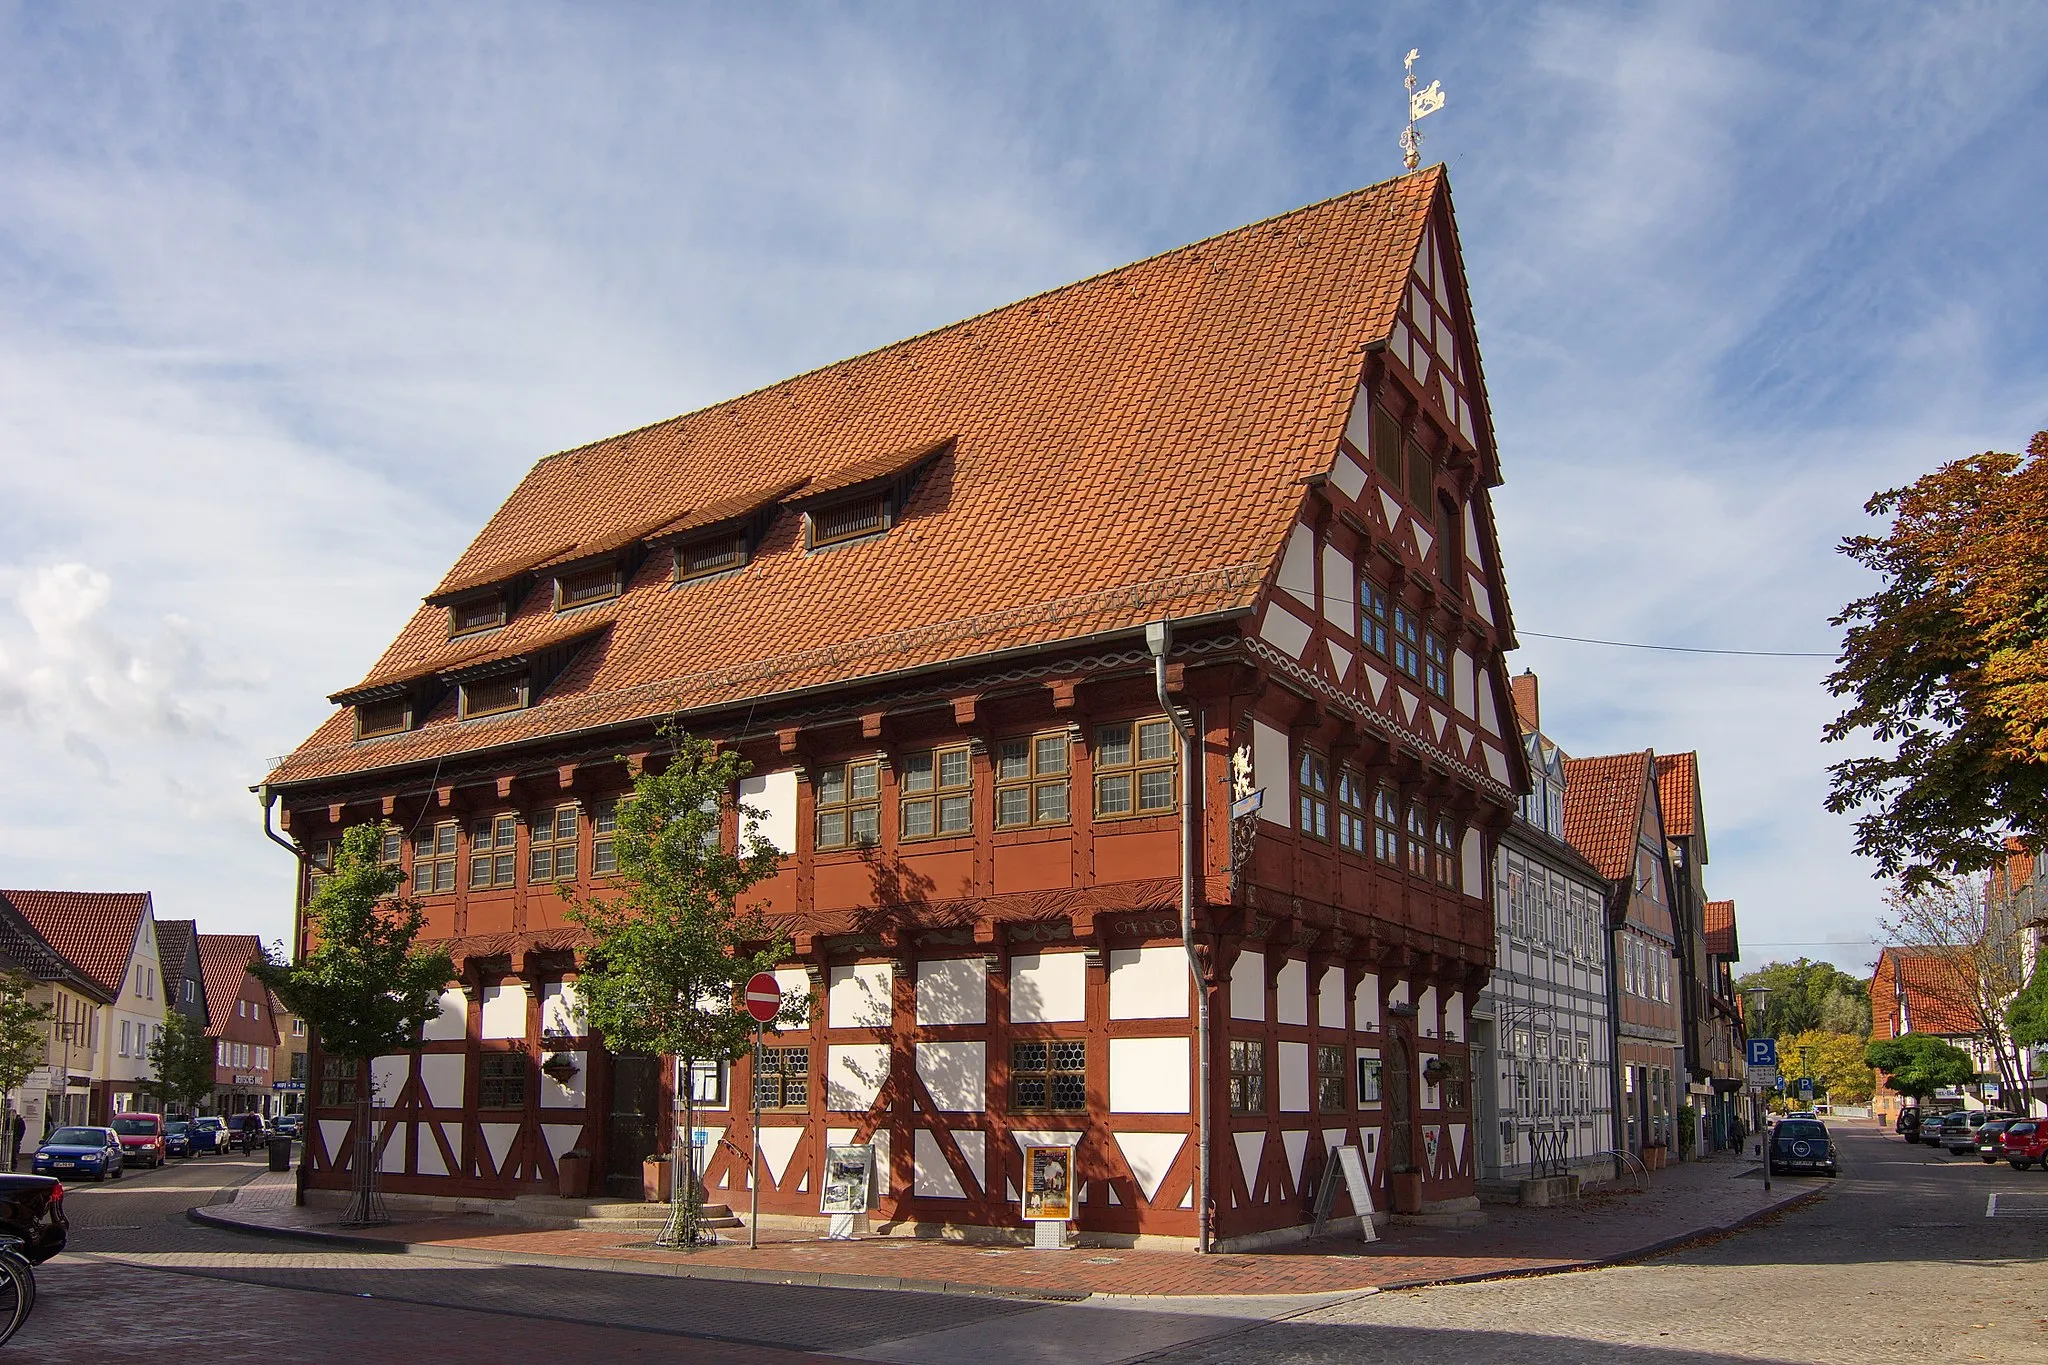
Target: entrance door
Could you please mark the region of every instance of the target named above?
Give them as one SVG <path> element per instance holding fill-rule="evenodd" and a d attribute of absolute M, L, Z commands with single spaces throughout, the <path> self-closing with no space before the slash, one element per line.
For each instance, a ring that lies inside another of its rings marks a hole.
<path fill-rule="evenodd" d="M 1397 1031 L 1389 1040 L 1383 1090 L 1386 1109 L 1386 1160 L 1390 1171 L 1401 1172 L 1414 1170 L 1412 1123 L 1414 1107 L 1412 1088 L 1414 1083 L 1411 1051 L 1404 1035 Z"/>
<path fill-rule="evenodd" d="M 658 1059 L 647 1056 L 613 1056 L 611 1098 L 606 1141 L 606 1183 L 609 1193 L 637 1197 L 642 1189 L 642 1162 L 658 1148 L 660 1096 Z"/>

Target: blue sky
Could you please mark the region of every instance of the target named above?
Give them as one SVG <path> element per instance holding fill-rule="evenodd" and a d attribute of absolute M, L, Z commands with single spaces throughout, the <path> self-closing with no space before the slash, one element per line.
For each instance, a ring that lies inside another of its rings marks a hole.
<path fill-rule="evenodd" d="M 250 785 L 321 718 L 326 693 L 355 679 L 533 459 L 1397 172 L 1404 51 L 1451 101 L 1425 124 L 1425 159 L 1449 163 L 1507 481 L 1495 494 L 1512 603 L 1526 631 L 1708 647 L 1831 650 L 1827 617 L 1862 586 L 1833 550 L 1870 493 L 1962 453 L 2017 448 L 2048 419 L 2048 319 L 2040 240 L 2048 187 L 2048 11 L 2017 5 L 1383 4 L 1149 5 L 1092 6 L 591 5 L 0 7 L 0 667 L 0 884 L 155 891 L 160 912 L 275 938 L 288 927 L 290 864 L 260 837 Z M 1822 813 L 1826 663 L 1614 651 L 1529 638 L 1512 661 L 1543 676 L 1546 728 L 1573 753 L 1698 749 L 1707 785 L 1711 892 L 1737 899 L 1748 961 L 1806 953 L 1862 969 L 1879 897 L 1840 820 Z"/>

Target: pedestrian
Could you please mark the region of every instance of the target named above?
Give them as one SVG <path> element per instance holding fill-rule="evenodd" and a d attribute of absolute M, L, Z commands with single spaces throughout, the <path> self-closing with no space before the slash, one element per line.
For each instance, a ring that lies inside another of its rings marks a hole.
<path fill-rule="evenodd" d="M 18 1162 L 26 1125 L 22 1115 L 17 1111 L 12 1114 L 10 1129 L 11 1137 L 9 1149 L 10 1163 L 10 1171 Z"/>

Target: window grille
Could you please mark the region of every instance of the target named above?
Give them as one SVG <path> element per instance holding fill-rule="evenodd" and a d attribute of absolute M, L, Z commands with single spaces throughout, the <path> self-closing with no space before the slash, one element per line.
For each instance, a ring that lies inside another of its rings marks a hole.
<path fill-rule="evenodd" d="M 1433 869 L 1435 879 L 1441 886 L 1456 889 L 1458 877 L 1456 844 L 1457 832 L 1454 824 L 1448 817 L 1440 817 L 1436 823 Z"/>
<path fill-rule="evenodd" d="M 506 598 L 501 592 L 454 604 L 450 608 L 450 621 L 449 632 L 452 637 L 494 628 L 503 625 L 506 619 Z"/>
<path fill-rule="evenodd" d="M 619 566 L 615 564 L 557 577 L 556 610 L 562 611 L 619 596 L 622 586 Z"/>
<path fill-rule="evenodd" d="M 815 509 L 809 515 L 810 530 L 809 543 L 814 548 L 853 539 L 883 530 L 886 525 L 886 501 L 879 493 Z"/>
<path fill-rule="evenodd" d="M 1340 847 L 1362 855 L 1368 851 L 1370 823 L 1367 813 L 1367 789 L 1358 776 L 1349 769 L 1340 769 L 1338 788 L 1338 826 Z"/>
<path fill-rule="evenodd" d="M 323 1107 L 351 1106 L 357 1103 L 359 1087 L 359 1069 L 356 1063 L 336 1058 L 323 1058 L 320 1101 Z"/>
<path fill-rule="evenodd" d="M 1364 647 L 1383 658 L 1387 657 L 1390 620 L 1390 610 L 1386 590 L 1370 579 L 1362 579 L 1360 585 L 1361 624 L 1359 638 Z"/>
<path fill-rule="evenodd" d="M 1086 1045 L 1084 1041 L 1013 1041 L 1011 1051 L 1011 1107 L 1016 1110 L 1077 1111 L 1086 1110 Z"/>
<path fill-rule="evenodd" d="M 579 810 L 575 805 L 558 806 L 547 818 L 535 825 L 530 839 L 529 860 L 529 883 L 574 879 L 577 874 L 578 860 Z"/>
<path fill-rule="evenodd" d="M 500 713 L 526 707 L 528 694 L 528 677 L 523 671 L 464 683 L 461 688 L 461 713 L 465 718 Z"/>
<path fill-rule="evenodd" d="M 1358 1080 L 1358 1103 L 1360 1108 L 1378 1106 L 1382 1101 L 1382 1060 L 1375 1057 L 1360 1057 L 1357 1064 Z"/>
<path fill-rule="evenodd" d="M 757 1049 L 754 1082 L 756 1102 L 764 1109 L 803 1109 L 808 1107 L 809 1047 L 763 1047 Z"/>
<path fill-rule="evenodd" d="M 1347 1110 L 1345 1091 L 1345 1048 L 1337 1045 L 1319 1044 L 1317 1048 L 1318 1110 L 1324 1113 L 1335 1113 Z"/>
<path fill-rule="evenodd" d="M 469 883 L 471 890 L 511 886 L 515 883 L 517 817 L 511 814 L 501 814 L 478 821 L 472 829 Z"/>
<path fill-rule="evenodd" d="M 972 786 L 970 753 L 965 745 L 905 755 L 899 780 L 899 837 L 908 840 L 972 832 Z"/>
<path fill-rule="evenodd" d="M 1418 617 L 1406 608 L 1396 605 L 1393 611 L 1394 636 L 1392 661 L 1399 672 L 1412 679 L 1421 677 L 1421 626 Z"/>
<path fill-rule="evenodd" d="M 1304 751 L 1299 766 L 1297 783 L 1299 828 L 1302 832 L 1320 840 L 1328 841 L 1330 810 L 1327 760 L 1312 751 Z"/>
<path fill-rule="evenodd" d="M 1383 786 L 1377 789 L 1374 799 L 1374 852 L 1378 860 L 1391 866 L 1398 866 L 1401 860 L 1400 847 L 1400 823 L 1398 799 L 1392 789 Z"/>
<path fill-rule="evenodd" d="M 1171 722 L 1160 719 L 1134 722 L 1119 722 L 1097 726 L 1094 758 L 1095 778 L 1095 814 L 1100 818 L 1168 813 L 1176 808 L 1175 786 L 1178 768 Z"/>
<path fill-rule="evenodd" d="M 413 892 L 418 895 L 453 892 L 455 886 L 458 824 L 446 820 L 415 836 L 413 843 Z"/>
<path fill-rule="evenodd" d="M 1001 740 L 996 751 L 996 824 L 998 828 L 1018 828 L 1034 825 L 1065 824 L 1069 818 L 1069 741 L 1065 731 Z"/>
<path fill-rule="evenodd" d="M 478 1109 L 489 1110 L 523 1109 L 525 1105 L 527 1058 L 523 1052 L 487 1052 L 480 1057 Z"/>
<path fill-rule="evenodd" d="M 402 732 L 410 727 L 410 704 L 406 697 L 401 696 L 380 701 L 360 704 L 356 708 L 357 732 L 359 737 L 366 738 Z"/>
<path fill-rule="evenodd" d="M 819 770 L 815 786 L 816 820 L 816 847 L 820 850 L 872 845 L 879 840 L 879 764 L 874 760 L 829 765 Z"/>
<path fill-rule="evenodd" d="M 675 554 L 675 575 L 678 582 L 709 576 L 743 566 L 747 561 L 747 543 L 744 534 L 735 534 L 686 543 L 677 547 Z"/>
<path fill-rule="evenodd" d="M 1253 1114 L 1265 1112 L 1265 1087 L 1264 1044 L 1256 1040 L 1231 1040 L 1229 1047 L 1229 1104 L 1232 1113 Z"/>
<path fill-rule="evenodd" d="M 1433 630 L 1424 634 L 1424 655 L 1422 681 L 1426 689 L 1434 696 L 1440 699 L 1447 699 L 1449 695 L 1447 664 L 1447 646 L 1445 640 Z"/>
<path fill-rule="evenodd" d="M 1406 867 L 1411 874 L 1421 877 L 1429 877 L 1430 831 L 1427 814 L 1420 802 L 1410 804 L 1407 815 L 1406 828 Z"/>

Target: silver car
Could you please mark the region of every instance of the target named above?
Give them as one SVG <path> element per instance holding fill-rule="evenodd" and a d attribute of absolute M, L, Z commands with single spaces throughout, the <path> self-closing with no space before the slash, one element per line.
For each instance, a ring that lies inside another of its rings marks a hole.
<path fill-rule="evenodd" d="M 2019 1116 L 2008 1112 L 1996 1110 L 1979 1110 L 1965 1113 L 1953 1113 L 1944 1120 L 1941 1135 L 1941 1146 L 1949 1155 L 1976 1154 L 1979 1132 L 1985 1123 L 1998 1119 L 2012 1119 Z"/>

